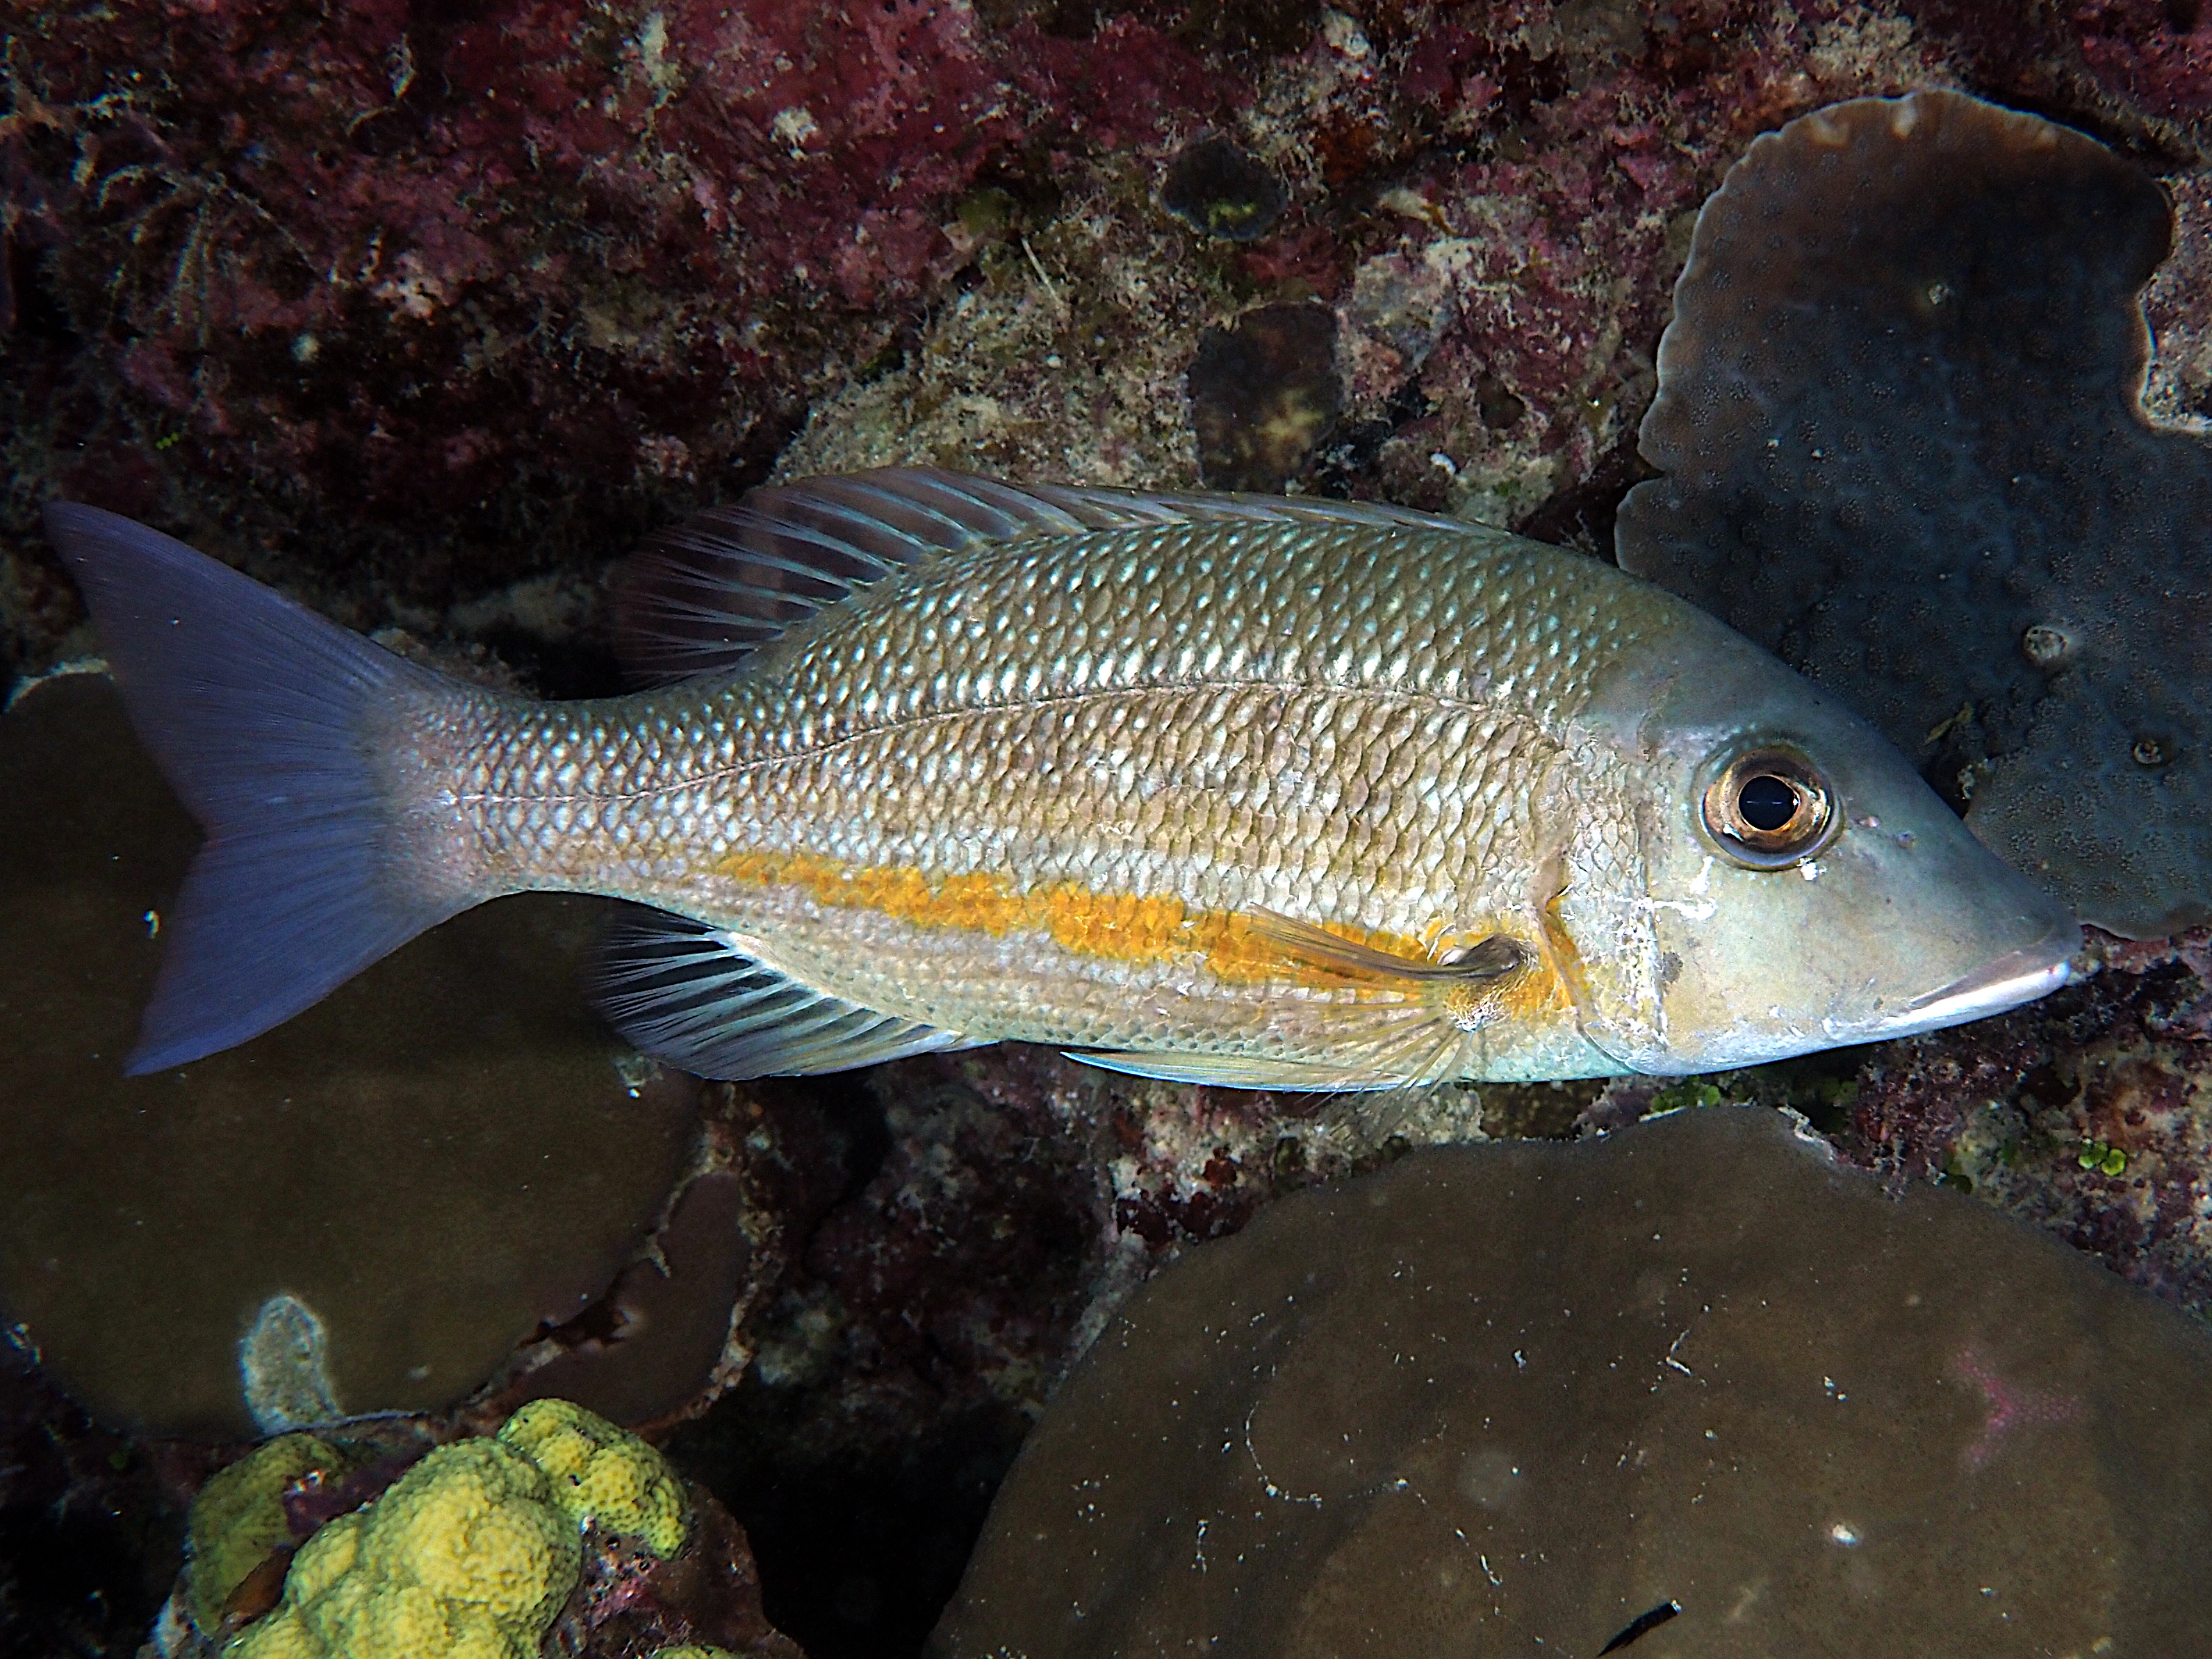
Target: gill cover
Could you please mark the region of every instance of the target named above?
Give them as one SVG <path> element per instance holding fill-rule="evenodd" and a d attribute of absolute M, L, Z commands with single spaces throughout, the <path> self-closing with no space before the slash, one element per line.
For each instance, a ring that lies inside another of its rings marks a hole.
<path fill-rule="evenodd" d="M 1898 1036 L 1999 1012 L 2063 984 L 2080 932 L 2066 907 L 1984 848 L 1886 739 L 1836 700 L 1712 619 L 1671 599 L 1683 613 L 1664 645 L 1610 672 L 1589 711 L 1593 732 L 1641 777 L 1646 963 L 1593 965 L 1580 998 L 1583 1035 L 1627 1067 L 1676 1075 L 1758 1063 L 1835 1046 Z"/>

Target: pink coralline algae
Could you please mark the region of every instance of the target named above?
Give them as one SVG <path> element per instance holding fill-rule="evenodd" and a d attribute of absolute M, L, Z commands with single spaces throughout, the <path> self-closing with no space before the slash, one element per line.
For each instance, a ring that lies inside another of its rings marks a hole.
<path fill-rule="evenodd" d="M 2201 930 L 2163 944 L 2128 944 L 2094 935 L 2097 970 L 2085 981 L 2005 1017 L 1869 1050 L 1839 1128 L 1839 1146 L 1856 1159 L 1890 1174 L 1899 1183 L 1930 1177 L 1960 1185 L 2100 1256 L 2120 1273 L 2200 1311 L 2212 1307 L 2212 1121 L 2204 1108 L 2212 1073 L 2212 1006 L 2207 935 Z"/>
<path fill-rule="evenodd" d="M 1752 134 L 1833 98 L 1977 75 L 1978 91 L 2028 97 L 2178 159 L 2194 153 L 2200 39 L 2148 0 L 2077 7 L 1998 48 L 1991 8 L 1696 0 L 1659 11 L 1626 3 L 1245 5 L 1153 0 L 1093 9 L 1031 0 L 620 4 L 507 0 L 453 15 L 379 0 L 324 18 L 265 0 L 198 0 L 167 9 L 27 9 L 10 31 L 0 135 L 9 459 L 28 500 L 52 489 L 167 520 L 218 520 L 241 542 L 274 542 L 369 616 L 480 594 L 524 570 L 595 568 L 662 513 L 750 482 L 840 392 L 961 362 L 976 390 L 957 398 L 969 459 L 982 404 L 1024 441 L 984 447 L 1063 473 L 1190 483 L 1196 456 L 1151 434 L 1182 425 L 1181 374 L 1199 336 L 1251 303 L 1320 298 L 1339 307 L 1344 412 L 1309 482 L 1497 518 L 1596 544 L 1635 467 L 1632 445 L 1686 217 Z M 1159 173 L 1187 143 L 1224 132 L 1289 185 L 1290 208 L 1261 239 L 1221 251 L 1158 244 Z M 957 320 L 1001 247 L 1054 319 L 1042 338 L 1002 362 Z M 32 574 L 14 623 L 27 655 L 53 647 L 52 598 Z M 928 386 L 914 386 L 885 445 L 939 448 Z M 1073 237 L 1089 270 L 1039 257 L 1056 229 Z M 1164 338 L 1169 373 L 1136 367 Z"/>
<path fill-rule="evenodd" d="M 560 502 L 593 491 L 686 492 L 732 465 L 759 470 L 801 416 L 805 386 L 829 364 L 881 352 L 918 301 L 963 262 L 944 227 L 963 191 L 1018 165 L 1047 189 L 1065 147 L 1150 142 L 1164 118 L 1211 118 L 1239 86 L 1148 23 L 1119 18 L 1083 40 L 1044 38 L 1029 20 L 994 29 L 964 4 L 617 5 L 513 0 L 449 16 L 383 1 L 322 15 L 251 1 L 94 14 L 34 13 L 11 31 L 0 146 L 17 328 L 40 317 L 72 348 L 24 409 L 73 459 L 52 464 L 61 487 L 143 511 L 172 508 L 171 481 L 189 471 L 299 500 L 345 501 L 352 514 L 418 538 L 447 520 L 577 535 L 595 508 Z M 453 576 L 447 550 L 386 573 L 405 590 L 423 592 Z"/>
<path fill-rule="evenodd" d="M 1986 1405 L 1986 1419 L 1981 1434 L 1961 1455 L 1969 1468 L 1980 1468 L 1997 1454 L 2007 1436 L 2019 1430 L 2077 1422 L 2086 1413 L 2085 1401 L 2059 1392 L 2034 1390 L 2008 1380 L 1983 1351 L 1971 1346 L 1961 1350 L 1953 1362 L 1955 1373 L 1980 1389 Z"/>
<path fill-rule="evenodd" d="M 2083 35 L 2083 56 L 2100 82 L 2131 94 L 2158 115 L 2179 118 L 2201 117 L 2212 102 L 2212 27 L 2197 0 L 2098 0 L 2075 9 Z"/>

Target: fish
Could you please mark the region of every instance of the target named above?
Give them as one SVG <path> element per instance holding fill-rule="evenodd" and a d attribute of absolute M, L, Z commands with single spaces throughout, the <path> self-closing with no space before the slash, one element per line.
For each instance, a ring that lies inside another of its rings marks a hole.
<path fill-rule="evenodd" d="M 712 1078 L 814 1073 L 1006 1040 L 1048 1044 L 1107 1069 L 1189 1083 L 1324 1091 L 1721 1069 L 1917 1032 L 1999 1012 L 2064 984 L 2081 933 L 2068 909 L 1980 846 L 1886 739 L 1826 692 L 1686 602 L 1605 562 L 1476 524 L 1376 503 L 1012 483 L 927 468 L 893 468 L 763 487 L 659 535 L 614 580 L 615 630 L 640 689 L 603 699 L 543 702 L 459 682 L 388 652 L 178 541 L 96 507 L 50 502 L 47 531 L 82 588 L 139 735 L 207 835 L 162 931 L 167 947 L 127 1072 L 167 1069 L 252 1039 L 440 921 L 507 893 L 547 890 L 612 895 L 636 906 L 607 942 L 594 994 L 614 1026 L 642 1053 Z"/>

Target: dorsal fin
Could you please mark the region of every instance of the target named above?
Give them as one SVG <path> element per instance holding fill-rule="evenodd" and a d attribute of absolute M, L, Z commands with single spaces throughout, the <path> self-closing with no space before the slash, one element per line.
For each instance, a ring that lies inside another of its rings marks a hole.
<path fill-rule="evenodd" d="M 1259 495 L 1143 492 L 1053 485 L 1025 487 L 930 468 L 888 468 L 756 489 L 733 506 L 713 508 L 653 537 L 617 573 L 612 599 L 617 649 L 628 670 L 647 684 L 730 670 L 793 623 L 901 568 L 967 545 L 1152 525 L 1209 521 L 1328 522 L 1478 532 L 1480 526 L 1381 504 Z"/>

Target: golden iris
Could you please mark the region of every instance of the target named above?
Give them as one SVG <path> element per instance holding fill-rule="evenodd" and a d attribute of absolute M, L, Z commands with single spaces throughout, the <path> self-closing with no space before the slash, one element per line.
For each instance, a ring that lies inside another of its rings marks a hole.
<path fill-rule="evenodd" d="M 1702 823 L 1711 841 L 1732 860 L 1757 869 L 1784 868 L 1804 862 L 1824 848 L 1839 821 L 1832 786 L 1802 755 L 1778 746 L 1762 746 L 1738 755 L 1718 770 L 1705 790 L 1701 804 Z"/>

